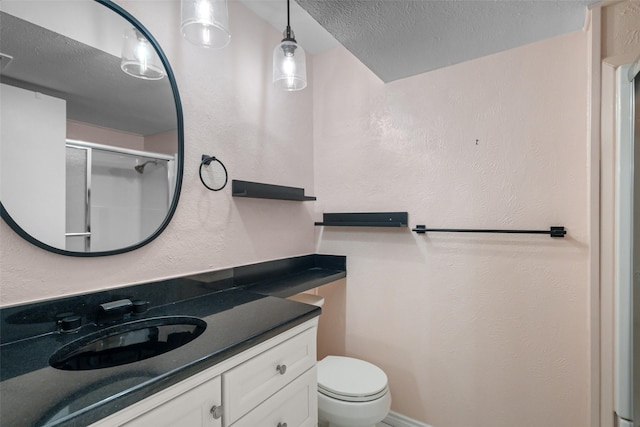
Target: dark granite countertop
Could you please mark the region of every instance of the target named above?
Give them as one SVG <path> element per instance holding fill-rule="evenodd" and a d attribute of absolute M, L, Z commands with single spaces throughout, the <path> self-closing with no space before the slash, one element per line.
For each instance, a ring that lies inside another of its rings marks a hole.
<path fill-rule="evenodd" d="M 347 271 L 308 264 L 304 259 L 302 270 L 299 258 L 293 258 L 248 266 L 238 274 L 221 271 L 91 294 L 1 309 L 0 378 L 0 424 L 4 427 L 41 426 L 86 426 L 285 331 L 319 315 L 321 308 L 280 298 L 345 276 Z M 102 303 L 123 298 L 134 299 L 148 298 L 151 307 L 142 315 L 130 315 L 123 322 L 174 316 L 197 317 L 208 324 L 203 333 L 191 342 L 166 353 L 128 364 L 101 369 L 74 371 L 55 369 L 49 365 L 49 358 L 60 347 L 100 329 L 95 322 L 95 309 Z M 63 312 L 72 312 L 82 318 L 83 326 L 78 333 L 61 333 L 56 331 L 56 316 Z M 264 294 L 271 286 L 275 296 Z"/>

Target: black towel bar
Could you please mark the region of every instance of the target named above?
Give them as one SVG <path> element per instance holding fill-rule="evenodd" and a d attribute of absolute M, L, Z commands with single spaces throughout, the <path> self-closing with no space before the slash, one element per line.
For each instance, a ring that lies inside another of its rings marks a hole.
<path fill-rule="evenodd" d="M 556 237 L 563 238 L 567 232 L 563 226 L 553 226 L 548 230 L 512 230 L 490 229 L 440 229 L 428 228 L 424 225 L 415 225 L 417 226 L 411 230 L 419 234 L 423 234 L 427 232 L 453 232 L 476 233 L 496 233 L 519 234 L 547 234 L 551 237 Z"/>

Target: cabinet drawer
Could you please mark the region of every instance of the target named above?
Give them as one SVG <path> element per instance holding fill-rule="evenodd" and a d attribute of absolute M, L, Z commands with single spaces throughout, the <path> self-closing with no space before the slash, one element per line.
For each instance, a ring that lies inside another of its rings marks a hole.
<path fill-rule="evenodd" d="M 317 423 L 317 370 L 314 366 L 269 399 L 237 421 L 232 427 L 277 427 L 286 423 L 287 427 L 315 427 Z"/>
<path fill-rule="evenodd" d="M 222 427 L 221 417 L 214 418 L 211 412 L 212 406 L 221 404 L 221 380 L 219 376 L 204 383 L 173 399 L 168 401 L 132 420 L 122 425 L 124 427 L 173 427 L 177 426 L 184 427 Z"/>
<path fill-rule="evenodd" d="M 297 377 L 316 364 L 316 328 L 313 327 L 243 363 L 223 374 L 223 401 L 226 427 L 233 423 L 249 411 L 257 406 Z"/>

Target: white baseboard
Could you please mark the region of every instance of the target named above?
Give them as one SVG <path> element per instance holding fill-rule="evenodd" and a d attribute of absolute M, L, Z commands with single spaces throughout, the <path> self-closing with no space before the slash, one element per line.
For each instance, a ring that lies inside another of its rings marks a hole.
<path fill-rule="evenodd" d="M 433 427 L 429 425 L 410 418 L 396 412 L 390 411 L 386 418 L 382 421 L 390 426 L 397 427 Z"/>

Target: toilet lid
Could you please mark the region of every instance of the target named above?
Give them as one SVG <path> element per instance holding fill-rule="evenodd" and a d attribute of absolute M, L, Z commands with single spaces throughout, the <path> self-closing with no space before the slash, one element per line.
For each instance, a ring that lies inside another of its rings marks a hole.
<path fill-rule="evenodd" d="M 387 391 L 387 376 L 380 368 L 368 362 L 353 358 L 338 356 L 327 356 L 317 364 L 318 372 L 318 388 L 319 392 L 333 398 L 349 401 L 367 401 L 374 400 L 384 395 Z"/>

